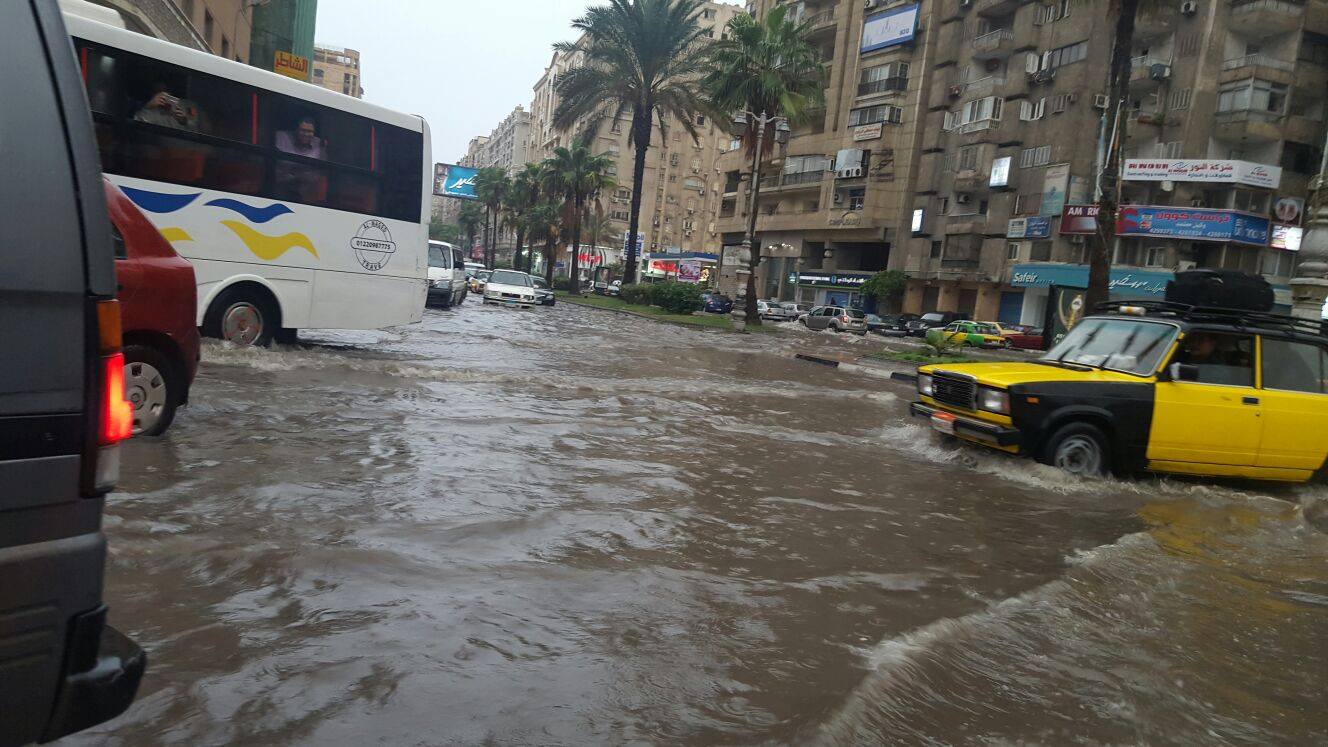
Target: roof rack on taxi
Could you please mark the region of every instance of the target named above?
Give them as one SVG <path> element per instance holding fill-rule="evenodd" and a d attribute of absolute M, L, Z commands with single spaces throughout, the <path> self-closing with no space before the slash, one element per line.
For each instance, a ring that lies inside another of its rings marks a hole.
<path fill-rule="evenodd" d="M 1123 315 L 1142 315 L 1171 318 L 1192 323 L 1206 323 L 1227 325 L 1239 328 L 1255 328 L 1322 337 L 1328 336 L 1328 324 L 1323 320 L 1310 320 L 1272 313 L 1219 307 L 1201 306 L 1168 301 L 1144 300 L 1103 302 L 1094 309 L 1098 314 Z"/>

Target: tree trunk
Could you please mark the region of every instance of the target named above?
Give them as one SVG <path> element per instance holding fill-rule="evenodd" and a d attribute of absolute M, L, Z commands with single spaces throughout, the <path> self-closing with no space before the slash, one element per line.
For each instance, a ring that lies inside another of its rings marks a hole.
<path fill-rule="evenodd" d="M 545 272 L 545 278 L 550 287 L 553 288 L 554 278 L 555 256 L 555 236 L 551 233 L 546 237 L 545 252 L 546 265 Z"/>
<path fill-rule="evenodd" d="M 754 162 L 751 188 L 753 192 L 753 197 L 750 202 L 751 208 L 751 213 L 748 217 L 748 233 L 752 238 L 751 254 L 748 260 L 749 266 L 749 271 L 746 282 L 745 315 L 747 325 L 761 326 L 762 322 L 757 307 L 756 272 L 759 267 L 761 253 L 756 236 L 756 226 L 759 209 L 759 197 L 761 173 L 760 162 L 760 154 L 758 154 Z"/>
<path fill-rule="evenodd" d="M 522 265 L 524 237 L 524 229 L 518 227 L 515 236 L 516 241 L 515 246 L 513 260 L 513 269 L 520 270 Z"/>
<path fill-rule="evenodd" d="M 1102 191 L 1096 239 L 1090 248 L 1088 286 L 1085 296 L 1085 313 L 1091 313 L 1098 305 L 1109 301 L 1111 253 L 1115 240 L 1119 192 L 1120 155 L 1125 136 L 1126 120 L 1120 116 L 1128 90 L 1131 67 L 1131 53 L 1137 12 L 1140 0 L 1118 0 L 1112 3 L 1117 12 L 1109 71 L 1108 106 L 1105 116 L 1104 134 L 1107 139 L 1104 158 L 1101 167 Z"/>
<path fill-rule="evenodd" d="M 483 235 L 482 260 L 487 268 L 491 269 L 491 265 L 489 261 L 490 232 L 492 214 L 490 209 L 486 204 L 484 223 L 482 231 Z"/>
<path fill-rule="evenodd" d="M 633 180 L 630 206 L 629 231 L 625 240 L 626 252 L 623 285 L 632 284 L 637 281 L 637 268 L 639 263 L 637 255 L 637 238 L 640 228 L 640 217 L 645 169 L 653 126 L 650 110 L 642 111 L 640 106 L 633 113 L 632 135 L 634 151 Z"/>
<path fill-rule="evenodd" d="M 581 229 L 581 220 L 583 207 L 581 198 L 577 198 L 574 206 L 575 212 L 572 233 L 572 252 L 570 260 L 569 291 L 572 295 L 580 295 L 579 264 L 579 256 Z"/>

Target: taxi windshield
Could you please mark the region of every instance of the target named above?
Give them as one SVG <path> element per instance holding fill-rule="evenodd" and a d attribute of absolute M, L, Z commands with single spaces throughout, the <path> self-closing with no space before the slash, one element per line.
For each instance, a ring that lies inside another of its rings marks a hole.
<path fill-rule="evenodd" d="M 1040 360 L 1055 364 L 1066 364 L 1113 370 L 1145 376 L 1153 373 L 1179 332 L 1174 325 L 1138 320 L 1091 318 L 1083 321 L 1072 329 L 1060 343 Z"/>

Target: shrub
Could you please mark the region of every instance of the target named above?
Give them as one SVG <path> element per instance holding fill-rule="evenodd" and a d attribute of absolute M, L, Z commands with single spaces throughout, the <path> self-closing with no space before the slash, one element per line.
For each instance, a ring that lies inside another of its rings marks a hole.
<path fill-rule="evenodd" d="M 625 303 L 637 305 L 652 305 L 651 292 L 653 284 L 633 284 L 621 286 L 620 297 Z"/>
<path fill-rule="evenodd" d="M 557 290 L 571 292 L 574 288 L 572 281 L 568 278 L 556 278 L 554 284 L 554 289 Z"/>
<path fill-rule="evenodd" d="M 690 314 L 701 309 L 702 305 L 700 290 L 697 285 L 690 283 L 672 281 L 655 284 L 651 296 L 651 303 L 675 314 Z"/>

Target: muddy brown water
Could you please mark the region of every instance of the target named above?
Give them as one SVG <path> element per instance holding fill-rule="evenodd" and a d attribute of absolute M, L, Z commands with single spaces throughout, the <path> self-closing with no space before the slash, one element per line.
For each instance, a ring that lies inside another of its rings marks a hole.
<path fill-rule="evenodd" d="M 1295 502 L 1322 500 L 1316 489 L 1214 486 L 1166 481 L 1076 481 L 1036 464 L 943 443 L 906 417 L 907 388 L 790 359 L 793 350 L 821 342 L 803 333 L 743 337 L 690 330 L 574 307 L 521 311 L 467 305 L 458 311 L 428 311 L 424 324 L 380 333 L 313 333 L 297 348 L 247 352 L 208 344 L 193 401 L 167 437 L 128 445 L 120 491 L 108 501 L 108 597 L 114 622 L 150 650 L 150 671 L 130 712 L 65 744 L 155 745 L 1018 744 L 1314 744 L 1328 739 L 1328 536 L 1309 528 Z"/>

